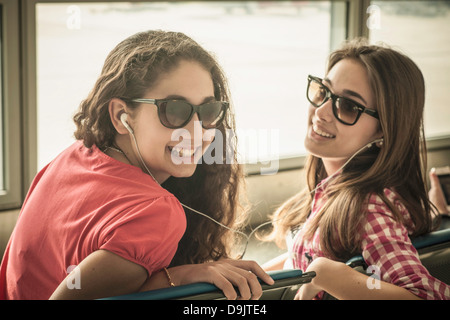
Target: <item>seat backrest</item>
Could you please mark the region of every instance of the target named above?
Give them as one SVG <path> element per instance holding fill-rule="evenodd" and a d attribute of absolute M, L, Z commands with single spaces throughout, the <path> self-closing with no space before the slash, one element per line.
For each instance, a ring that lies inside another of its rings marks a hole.
<path fill-rule="evenodd" d="M 450 285 L 450 229 L 443 230 L 440 230 L 417 238 L 412 241 L 418 251 L 421 262 L 425 266 L 432 276 L 440 280 L 445 283 Z"/>
<path fill-rule="evenodd" d="M 226 298 L 221 291 L 214 285 L 207 283 L 195 283 L 192 284 L 137 293 L 107 298 L 105 300 L 222 300 Z M 304 273 L 300 270 L 282 270 L 278 271 L 268 272 L 275 282 L 273 285 L 262 284 L 263 294 L 260 300 L 283 300 L 285 299 L 292 300 L 301 284 L 308 283 L 315 276 L 315 272 L 310 272 Z"/>

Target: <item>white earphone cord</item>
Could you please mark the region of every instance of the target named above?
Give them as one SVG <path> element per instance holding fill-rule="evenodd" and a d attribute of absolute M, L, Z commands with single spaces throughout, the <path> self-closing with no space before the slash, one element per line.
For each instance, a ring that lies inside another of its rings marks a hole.
<path fill-rule="evenodd" d="M 181 205 L 195 213 L 196 213 L 212 221 L 220 226 L 233 232 L 242 235 L 246 240 L 244 251 L 240 257 L 241 258 L 243 257 L 247 249 L 248 244 L 250 239 L 254 232 L 264 225 L 271 223 L 271 221 L 264 223 L 260 225 L 256 228 L 248 235 L 243 232 L 229 227 L 214 219 L 206 214 L 201 212 L 186 205 L 180 202 Z M 137 141 L 133 132 L 129 129 L 129 131 L 133 139 L 140 160 L 147 172 L 153 179 L 156 183 L 162 187 L 159 183 L 154 177 L 149 169 L 146 165 L 141 155 L 141 154 Z"/>
<path fill-rule="evenodd" d="M 282 218 L 265 222 L 259 225 L 248 235 L 243 232 L 229 227 L 212 218 L 206 214 L 192 208 L 180 202 L 182 206 L 212 221 L 218 225 L 230 231 L 243 236 L 246 240 L 244 247 L 243 253 L 240 255 L 239 259 L 243 258 L 247 250 L 250 239 L 257 230 L 264 226 L 272 223 L 272 222 L 281 220 L 285 218 Z M 126 126 L 132 137 L 139 156 L 141 162 L 150 176 L 151 176 L 156 183 L 161 186 L 157 180 L 154 177 L 146 165 L 141 155 L 139 147 L 137 141 L 133 132 L 129 126 Z M 361 148 L 352 155 L 337 172 L 341 171 L 353 158 L 366 148 L 370 148 L 374 143 L 383 142 L 383 139 L 378 139 Z M 315 192 L 319 185 L 315 189 L 310 192 L 311 193 Z"/>

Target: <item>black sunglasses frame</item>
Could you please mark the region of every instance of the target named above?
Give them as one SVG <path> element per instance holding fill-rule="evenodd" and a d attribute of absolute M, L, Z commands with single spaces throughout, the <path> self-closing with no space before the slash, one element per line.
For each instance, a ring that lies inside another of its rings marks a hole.
<path fill-rule="evenodd" d="M 194 114 L 197 113 L 201 122 L 204 129 L 213 129 L 219 127 L 223 121 L 225 117 L 227 111 L 229 107 L 229 103 L 224 101 L 218 101 L 208 102 L 201 105 L 193 105 L 188 102 L 184 100 L 164 99 L 133 99 L 130 101 L 134 102 L 147 104 L 151 104 L 156 106 L 158 110 L 158 116 L 161 124 L 165 127 L 172 129 L 177 129 L 182 128 L 188 124 L 191 120 Z M 171 101 L 183 102 L 191 107 L 191 111 L 188 119 L 181 124 L 176 126 L 170 125 L 167 119 L 167 123 L 164 123 L 163 118 L 166 119 L 166 117 L 163 113 L 162 109 L 161 104 L 167 102 Z M 222 107 L 221 111 L 222 115 L 218 121 L 216 121 L 216 125 L 212 126 L 213 127 L 208 126 L 204 126 L 204 122 L 202 120 L 200 115 L 201 107 L 208 104 L 213 103 L 217 103 L 217 102 L 221 103 Z"/>
<path fill-rule="evenodd" d="M 332 103 L 332 107 L 333 113 L 336 119 L 340 122 L 346 125 L 350 126 L 356 124 L 360 117 L 363 112 L 379 120 L 379 116 L 377 111 L 366 107 L 357 102 L 356 102 L 351 99 L 333 94 L 329 88 L 322 83 L 323 79 L 308 74 L 308 84 L 306 94 L 307 99 L 313 106 L 317 108 L 321 106 L 327 102 L 331 97 Z M 355 104 L 358 109 L 358 113 L 357 114 L 354 122 L 350 123 L 346 122 L 339 118 L 336 103 L 337 99 L 341 99 L 349 101 L 354 104 Z M 309 91 L 312 80 L 317 83 L 326 90 L 326 96 L 322 103 L 318 105 L 312 101 L 309 96 Z"/>

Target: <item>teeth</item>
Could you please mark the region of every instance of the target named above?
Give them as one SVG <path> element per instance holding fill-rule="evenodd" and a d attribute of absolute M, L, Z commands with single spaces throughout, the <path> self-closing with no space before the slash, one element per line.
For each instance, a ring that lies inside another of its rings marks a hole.
<path fill-rule="evenodd" d="M 171 152 L 176 154 L 177 156 L 181 158 L 182 157 L 191 157 L 194 155 L 195 151 L 196 150 L 191 149 L 187 149 L 180 147 L 172 147 L 171 150 Z"/>
<path fill-rule="evenodd" d="M 313 128 L 314 132 L 321 136 L 329 138 L 334 138 L 335 136 L 321 130 L 316 126 L 314 124 Z"/>

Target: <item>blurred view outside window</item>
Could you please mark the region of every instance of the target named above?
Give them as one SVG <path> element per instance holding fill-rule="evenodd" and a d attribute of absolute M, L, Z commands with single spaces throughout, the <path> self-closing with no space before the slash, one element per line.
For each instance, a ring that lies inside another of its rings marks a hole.
<path fill-rule="evenodd" d="M 158 29 L 183 32 L 214 53 L 228 76 L 236 116 L 242 163 L 271 158 L 285 158 L 304 154 L 303 140 L 306 133 L 307 103 L 305 96 L 307 74 L 323 75 L 330 48 L 330 37 L 331 5 L 329 1 L 302 1 L 242 2 L 204 1 L 200 2 L 102 3 L 37 3 L 37 64 L 38 120 L 38 165 L 40 169 L 74 140 L 73 135 L 75 128 L 71 118 L 82 100 L 87 96 L 99 74 L 105 58 L 115 45 L 134 33 L 151 29 Z"/>
<path fill-rule="evenodd" d="M 415 61 L 424 74 L 426 89 L 425 116 L 425 133 L 427 138 L 450 135 L 450 109 L 448 101 L 448 95 L 450 87 L 450 1 L 372 1 L 368 11 L 370 18 L 367 22 L 370 30 L 370 40 L 375 43 L 382 41 L 405 53 Z"/>

